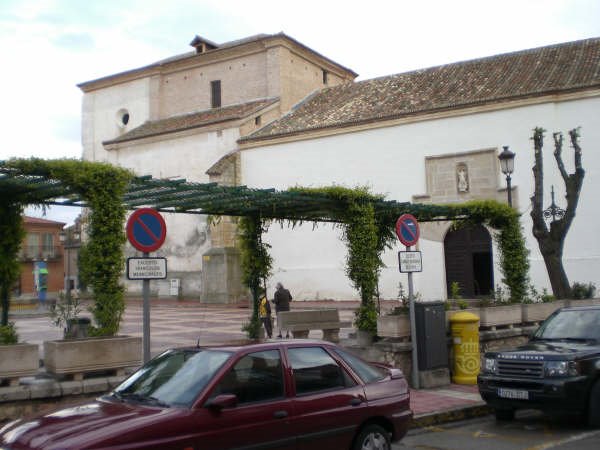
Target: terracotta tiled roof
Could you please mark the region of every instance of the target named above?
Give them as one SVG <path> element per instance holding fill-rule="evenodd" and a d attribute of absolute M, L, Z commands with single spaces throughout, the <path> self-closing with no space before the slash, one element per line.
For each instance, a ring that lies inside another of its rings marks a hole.
<path fill-rule="evenodd" d="M 420 114 L 461 108 L 545 95 L 600 87 L 600 37 L 450 64 L 328 88 L 308 98 L 289 114 L 239 141 L 268 139 L 315 130 L 336 127 L 344 127 Z"/>
<path fill-rule="evenodd" d="M 259 111 L 277 102 L 279 98 L 268 98 L 254 101 L 246 103 L 217 108 L 175 116 L 160 120 L 148 121 L 115 139 L 104 141 L 103 144 L 106 145 L 120 143 L 155 136 L 202 127 L 219 123 L 241 119 Z"/>
<path fill-rule="evenodd" d="M 309 47 L 282 32 L 274 34 L 258 34 L 244 38 L 219 44 L 211 43 L 217 48 L 212 48 L 203 53 L 198 54 L 195 50 L 166 58 L 142 67 L 129 70 L 77 84 L 84 91 L 98 82 L 115 78 L 125 75 L 143 74 L 147 71 L 155 69 L 159 69 L 172 63 L 176 63 L 187 59 L 196 58 L 202 61 L 205 55 L 213 54 L 235 47 L 258 42 L 281 38 L 289 41 L 320 57 L 343 70 L 355 77 L 359 74 L 346 67 L 317 52 Z"/>
<path fill-rule="evenodd" d="M 27 216 L 23 216 L 23 219 L 24 223 L 28 224 L 53 225 L 59 226 L 62 228 L 65 224 L 64 222 L 60 222 L 46 219 Z"/>

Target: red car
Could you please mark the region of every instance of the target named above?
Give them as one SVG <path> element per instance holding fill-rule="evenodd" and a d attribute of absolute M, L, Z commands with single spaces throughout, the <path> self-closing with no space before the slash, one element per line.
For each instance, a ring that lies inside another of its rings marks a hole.
<path fill-rule="evenodd" d="M 411 416 L 408 385 L 401 371 L 381 364 L 367 363 L 343 349 L 329 342 L 310 340 L 282 340 L 255 344 L 173 349 L 163 353 L 138 370 L 111 393 L 81 406 L 64 409 L 34 419 L 11 422 L 0 430 L 0 450 L 33 450 L 102 449 L 121 450 L 144 449 L 210 450 L 227 449 L 391 449 L 390 442 L 399 440 L 406 432 Z"/>

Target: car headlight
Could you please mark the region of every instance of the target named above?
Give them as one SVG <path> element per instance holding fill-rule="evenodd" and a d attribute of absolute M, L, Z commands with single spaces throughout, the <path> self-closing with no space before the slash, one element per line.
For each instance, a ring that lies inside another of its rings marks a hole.
<path fill-rule="evenodd" d="M 576 363 L 572 361 L 546 361 L 544 365 L 544 372 L 546 376 L 550 377 L 554 377 L 577 376 L 579 373 L 579 371 Z"/>
<path fill-rule="evenodd" d="M 484 357 L 484 371 L 488 373 L 497 374 L 498 370 L 498 366 L 497 361 L 495 358 L 490 358 L 486 357 L 485 359 Z"/>

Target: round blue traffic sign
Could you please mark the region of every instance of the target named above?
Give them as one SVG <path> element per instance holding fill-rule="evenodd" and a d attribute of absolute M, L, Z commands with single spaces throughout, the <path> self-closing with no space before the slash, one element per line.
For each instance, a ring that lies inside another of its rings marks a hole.
<path fill-rule="evenodd" d="M 166 225 L 164 219 L 156 210 L 149 208 L 143 208 L 135 211 L 128 220 L 126 228 L 129 242 L 138 250 L 145 252 L 152 252 L 161 247 L 164 242 L 166 235 Z"/>
<path fill-rule="evenodd" d="M 396 233 L 399 239 L 404 245 L 409 247 L 415 245 L 418 241 L 420 232 L 418 223 L 415 217 L 410 214 L 402 214 L 398 219 L 396 223 Z"/>

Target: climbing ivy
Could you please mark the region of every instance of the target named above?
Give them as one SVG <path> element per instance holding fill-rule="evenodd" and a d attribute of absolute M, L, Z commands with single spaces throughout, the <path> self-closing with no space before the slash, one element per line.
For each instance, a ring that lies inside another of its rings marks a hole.
<path fill-rule="evenodd" d="M 10 303 L 10 293 L 11 287 L 18 279 L 20 272 L 20 265 L 17 258 L 21 243 L 25 235 L 22 219 L 23 205 L 20 203 L 9 203 L 6 197 L 0 198 L 0 299 L 2 311 L 0 326 L 8 327 L 8 314 Z"/>
<path fill-rule="evenodd" d="M 498 231 L 494 235 L 499 253 L 499 263 L 503 276 L 502 282 L 509 288 L 511 302 L 519 302 L 526 297 L 529 281 L 529 251 L 527 250 L 518 212 L 509 206 L 492 200 L 471 201 L 454 207 L 465 212 L 468 218 L 454 222 L 457 227 L 473 224 L 485 224 Z"/>
<path fill-rule="evenodd" d="M 348 250 L 345 270 L 354 287 L 359 291 L 361 299 L 361 305 L 355 313 L 355 324 L 358 329 L 375 333 L 377 329 L 377 314 L 374 300 L 381 268 L 385 266 L 380 258 L 384 249 L 390 247 L 394 239 L 393 226 L 390 228 L 384 217 L 376 217 L 373 205 L 373 200 L 381 200 L 385 197 L 372 194 L 367 186 L 360 186 L 353 189 L 339 186 L 332 187 L 312 188 L 294 187 L 289 190 L 297 193 L 319 194 L 334 199 L 342 206 L 339 210 L 335 211 L 337 220 L 341 220 L 342 238 L 346 245 Z"/>
<path fill-rule="evenodd" d="M 24 175 L 33 175 L 50 177 L 62 182 L 85 200 L 90 209 L 87 228 L 88 242 L 81 248 L 80 263 L 80 276 L 85 283 L 92 288 L 94 303 L 92 310 L 96 324 L 89 332 L 94 335 L 107 336 L 117 334 L 124 309 L 124 289 L 120 282 L 125 261 L 123 253 L 123 246 L 126 240 L 124 229 L 124 222 L 126 211 L 122 203 L 122 199 L 133 174 L 125 169 L 115 167 L 108 164 L 68 159 L 50 160 L 32 159 L 14 159 L 7 162 L 7 166 L 17 169 Z M 32 192 L 23 201 L 35 203 L 36 193 Z"/>
<path fill-rule="evenodd" d="M 253 339 L 258 338 L 260 326 L 261 326 L 258 311 L 258 306 L 261 282 L 271 275 L 272 265 L 272 258 L 269 253 L 270 245 L 262 241 L 262 234 L 268 230 L 268 223 L 257 216 L 247 216 L 239 219 L 238 226 L 238 239 L 240 247 L 241 256 L 242 278 L 243 283 L 250 289 L 253 305 L 252 314 L 248 323 L 244 324 L 243 329 L 248 335 L 248 337 Z"/>

